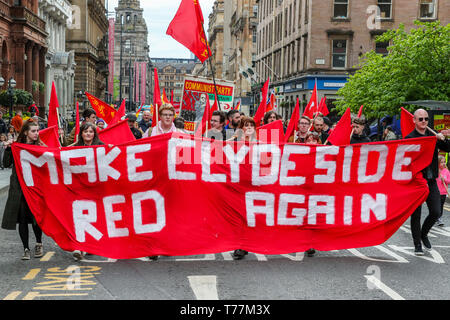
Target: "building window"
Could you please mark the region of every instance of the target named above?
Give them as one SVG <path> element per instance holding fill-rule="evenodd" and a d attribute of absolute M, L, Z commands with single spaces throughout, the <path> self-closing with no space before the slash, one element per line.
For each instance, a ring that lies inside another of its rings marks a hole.
<path fill-rule="evenodd" d="M 348 1 L 350 0 L 334 0 L 334 18 L 342 19 L 348 17 Z"/>
<path fill-rule="evenodd" d="M 380 55 L 387 56 L 388 54 L 388 50 L 389 42 L 376 42 L 375 47 L 375 52 L 378 54 L 382 54 Z"/>
<path fill-rule="evenodd" d="M 392 0 L 378 0 L 378 5 L 380 9 L 380 15 L 381 19 L 391 19 L 392 17 Z"/>
<path fill-rule="evenodd" d="M 257 43 L 257 31 L 255 27 L 252 31 L 252 37 L 253 43 Z"/>
<path fill-rule="evenodd" d="M 420 0 L 420 18 L 423 19 L 434 19 L 436 16 L 436 0 Z"/>
<path fill-rule="evenodd" d="M 337 69 L 344 69 L 346 66 L 346 59 L 347 51 L 346 53 L 347 45 L 347 40 L 333 40 L 332 59 L 332 68 Z"/>

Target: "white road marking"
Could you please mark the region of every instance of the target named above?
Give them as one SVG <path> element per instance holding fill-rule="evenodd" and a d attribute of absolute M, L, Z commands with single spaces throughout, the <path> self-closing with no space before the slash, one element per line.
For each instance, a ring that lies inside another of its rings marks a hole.
<path fill-rule="evenodd" d="M 394 300 L 406 300 L 396 292 L 383 283 L 377 278 L 375 276 L 369 275 L 370 276 L 365 275 L 364 277 L 369 281 L 375 286 L 379 289 L 381 290 Z"/>
<path fill-rule="evenodd" d="M 217 276 L 208 275 L 210 276 L 188 276 L 189 283 L 195 295 L 197 300 L 219 300 L 217 290 Z"/>
<path fill-rule="evenodd" d="M 215 254 L 207 254 L 202 258 L 178 258 L 174 260 L 176 261 L 211 261 L 215 260 Z"/>

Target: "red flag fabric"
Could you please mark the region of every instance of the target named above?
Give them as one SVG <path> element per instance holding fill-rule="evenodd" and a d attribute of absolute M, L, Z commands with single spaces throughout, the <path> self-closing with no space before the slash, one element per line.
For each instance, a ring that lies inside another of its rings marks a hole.
<path fill-rule="evenodd" d="M 266 112 L 267 100 L 268 89 L 269 89 L 270 78 L 268 78 L 264 85 L 262 89 L 261 102 L 254 116 L 254 120 L 257 128 L 261 125 L 261 121 L 263 118 Z"/>
<path fill-rule="evenodd" d="M 202 63 L 212 55 L 211 50 L 207 43 L 203 26 L 204 21 L 200 5 L 197 0 L 182 0 L 179 8 L 175 16 L 171 22 L 166 32 L 166 34 L 171 36 L 180 43 L 190 50 Z"/>
<path fill-rule="evenodd" d="M 41 141 L 48 147 L 57 148 L 61 147 L 58 134 L 58 127 L 59 126 L 55 125 L 39 131 L 39 136 Z"/>
<path fill-rule="evenodd" d="M 12 151 L 20 186 L 31 211 L 42 230 L 65 251 L 82 250 L 98 256 L 116 259 L 129 259 L 156 255 L 183 256 L 227 252 L 238 248 L 260 254 L 285 254 L 305 251 L 311 248 L 324 251 L 376 246 L 385 242 L 401 227 L 418 206 L 424 202 L 429 193 L 427 183 L 421 172 L 432 160 L 437 137 L 429 137 L 338 147 L 288 144 L 282 145 L 211 141 L 174 133 L 135 141 L 111 148 L 107 145 L 90 147 L 50 148 L 24 144 L 13 144 Z M 260 172 L 263 167 L 261 155 L 270 154 L 269 172 L 265 175 Z M 214 156 L 225 160 L 230 151 L 236 155 L 232 161 L 214 161 Z"/>
<path fill-rule="evenodd" d="M 402 136 L 405 137 L 409 135 L 415 128 L 414 117 L 415 116 L 405 109 L 406 108 L 401 107 L 401 126 Z"/>
<path fill-rule="evenodd" d="M 326 102 L 326 97 L 323 97 L 321 100 L 320 104 L 319 105 L 319 112 L 325 117 L 330 113 L 327 107 Z"/>
<path fill-rule="evenodd" d="M 125 116 L 126 112 L 126 102 L 124 98 L 119 109 L 112 120 L 109 124 L 109 125 L 113 125 L 120 122 L 122 117 Z"/>
<path fill-rule="evenodd" d="M 269 103 L 266 108 L 266 112 L 272 111 L 275 110 L 276 98 L 275 100 L 275 95 L 273 92 L 270 94 Z"/>
<path fill-rule="evenodd" d="M 76 105 L 76 112 L 75 129 L 75 139 L 76 141 L 78 137 L 80 132 L 80 119 L 79 108 L 79 104 L 77 100 Z"/>
<path fill-rule="evenodd" d="M 154 87 L 153 102 L 154 108 L 153 110 L 152 127 L 158 126 L 157 125 L 159 121 L 158 112 L 159 112 L 159 108 L 162 104 L 160 88 L 159 83 L 157 68 L 154 68 Z"/>
<path fill-rule="evenodd" d="M 297 97 L 297 100 L 296 105 L 294 109 L 291 117 L 289 123 L 288 127 L 286 131 L 285 139 L 286 143 L 290 137 L 297 131 L 298 131 L 298 124 L 300 117 L 300 113 L 299 100 Z"/>
<path fill-rule="evenodd" d="M 163 92 L 162 97 L 161 99 L 163 103 L 169 103 L 169 101 L 165 91 L 165 88 L 163 88 Z"/>
<path fill-rule="evenodd" d="M 262 143 L 270 143 L 283 144 L 285 140 L 284 129 L 282 120 L 278 120 L 257 128 L 257 133 L 258 141 Z"/>
<path fill-rule="evenodd" d="M 170 102 L 173 106 L 174 102 L 174 90 L 171 90 L 171 95 Z"/>
<path fill-rule="evenodd" d="M 135 141 L 136 139 L 129 127 L 127 120 L 123 120 L 113 125 L 109 126 L 105 129 L 99 132 L 99 139 L 106 144 L 110 144 L 117 145 L 126 143 L 131 141 Z"/>
<path fill-rule="evenodd" d="M 56 126 L 58 132 L 59 125 L 57 108 L 59 108 L 59 104 L 55 85 L 53 81 L 52 83 L 52 87 L 50 100 L 49 105 L 48 121 L 47 126 L 49 127 Z"/>
<path fill-rule="evenodd" d="M 209 120 L 211 119 L 212 115 L 213 112 L 218 110 L 218 98 L 216 93 L 215 95 L 215 99 L 213 105 L 212 104 L 209 116 L 210 119 Z"/>
<path fill-rule="evenodd" d="M 352 129 L 351 110 L 348 108 L 337 124 L 334 130 L 333 130 L 328 138 L 328 142 L 329 142 L 333 145 L 341 146 L 350 144 Z"/>
<path fill-rule="evenodd" d="M 308 104 L 304 111 L 303 115 L 308 117 L 311 119 L 313 119 L 316 112 L 317 113 L 319 111 L 317 98 L 317 82 L 314 87 L 313 92 L 310 99 Z"/>
<path fill-rule="evenodd" d="M 363 112 L 363 107 L 364 107 L 362 104 L 361 106 L 358 113 L 357 117 L 360 118 L 362 116 Z"/>
<path fill-rule="evenodd" d="M 89 100 L 92 107 L 96 112 L 97 116 L 97 117 L 102 119 L 108 124 L 110 124 L 114 118 L 117 112 L 115 109 L 105 102 L 99 99 L 87 92 L 85 92 L 86 95 Z"/>
<path fill-rule="evenodd" d="M 210 114 L 211 108 L 209 98 L 207 98 L 206 101 L 206 105 L 205 107 L 203 116 L 201 121 L 198 125 L 195 134 L 197 136 L 202 136 L 206 131 L 209 127 L 209 123 L 211 118 L 211 112 Z"/>

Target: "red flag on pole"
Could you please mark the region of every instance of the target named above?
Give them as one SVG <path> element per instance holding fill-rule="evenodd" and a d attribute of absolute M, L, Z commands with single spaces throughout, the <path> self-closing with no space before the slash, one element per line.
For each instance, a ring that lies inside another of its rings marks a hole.
<path fill-rule="evenodd" d="M 58 127 L 58 115 L 57 108 L 59 108 L 59 104 L 58 99 L 56 92 L 56 88 L 54 82 L 52 82 L 52 87 L 50 100 L 49 105 L 48 123 L 47 126 L 49 127 L 56 126 L 58 132 L 59 125 Z"/>
<path fill-rule="evenodd" d="M 76 107 L 76 113 L 75 130 L 75 140 L 76 140 L 79 134 L 80 130 L 80 121 L 79 108 L 79 104 L 77 100 Z"/>
<path fill-rule="evenodd" d="M 329 142 L 333 145 L 346 145 L 350 144 L 352 129 L 351 111 L 350 108 L 348 108 L 337 124 L 334 130 L 333 130 L 328 138 L 328 142 Z"/>
<path fill-rule="evenodd" d="M 172 36 L 177 41 L 190 50 L 202 63 L 212 55 L 211 50 L 207 43 L 203 25 L 204 21 L 199 1 L 195 0 L 182 0 L 179 8 L 175 16 L 171 22 L 165 34 Z"/>
<path fill-rule="evenodd" d="M 308 104 L 307 107 L 306 107 L 303 115 L 306 116 L 307 116 L 312 119 L 314 118 L 314 114 L 318 112 L 319 111 L 318 107 L 317 96 L 317 82 L 314 87 L 313 92 L 310 99 Z"/>
<path fill-rule="evenodd" d="M 129 127 L 127 120 L 123 120 L 111 126 L 109 126 L 105 129 L 99 132 L 99 139 L 106 144 L 110 144 L 117 145 L 137 140 L 136 139 Z"/>
<path fill-rule="evenodd" d="M 159 121 L 158 117 L 159 107 L 162 105 L 160 88 L 159 83 L 157 68 L 154 68 L 154 84 L 155 82 L 154 88 L 153 103 L 154 107 L 153 110 L 152 127 L 158 126 L 157 125 Z"/>
<path fill-rule="evenodd" d="M 216 93 L 215 96 L 215 100 L 211 108 L 209 116 L 211 120 L 212 114 L 213 112 L 218 110 L 218 98 Z"/>
<path fill-rule="evenodd" d="M 408 135 L 415 129 L 414 116 L 408 111 L 405 108 L 401 107 L 401 126 L 402 136 L 405 137 Z"/>
<path fill-rule="evenodd" d="M 161 99 L 163 103 L 169 103 L 169 101 L 166 94 L 165 89 L 164 87 L 163 90 L 162 99 Z"/>
<path fill-rule="evenodd" d="M 196 136 L 202 136 L 205 132 L 209 126 L 209 122 L 211 117 L 210 108 L 211 108 L 209 100 L 209 98 L 207 98 L 206 101 L 206 105 L 205 107 L 203 116 L 201 121 L 196 130 L 195 135 Z"/>
<path fill-rule="evenodd" d="M 256 124 L 256 127 L 259 127 L 261 125 L 261 121 L 263 118 L 266 112 L 267 102 L 267 96 L 269 87 L 270 79 L 269 77 L 263 86 L 262 91 L 261 102 L 254 116 L 254 120 Z"/>
<path fill-rule="evenodd" d="M 300 117 L 299 99 L 297 98 L 296 106 L 295 107 L 292 114 L 288 127 L 286 131 L 285 139 L 286 143 L 290 137 L 297 131 L 298 131 L 298 124 Z"/>
<path fill-rule="evenodd" d="M 319 111 L 324 117 L 328 115 L 330 113 L 327 107 L 326 102 L 326 97 L 323 97 L 321 100 L 320 104 L 319 105 Z"/>
<path fill-rule="evenodd" d="M 170 102 L 173 106 L 174 102 L 174 90 L 171 90 L 171 95 Z"/>
<path fill-rule="evenodd" d="M 364 107 L 362 104 L 361 106 L 358 113 L 358 118 L 360 118 L 361 117 L 363 112 L 363 107 Z"/>
<path fill-rule="evenodd" d="M 113 125 L 119 122 L 120 122 L 122 117 L 125 116 L 126 111 L 125 108 L 125 100 L 124 98 L 119 109 L 116 113 L 115 117 L 113 119 L 110 123 L 109 125 Z"/>
<path fill-rule="evenodd" d="M 39 135 L 40 139 L 45 145 L 49 147 L 53 147 L 57 148 L 61 147 L 58 134 L 58 127 L 59 126 L 55 125 L 39 131 Z"/>
<path fill-rule="evenodd" d="M 285 139 L 283 124 L 282 120 L 278 120 L 270 123 L 257 128 L 257 133 L 258 141 L 262 143 L 273 144 L 280 144 L 280 145 L 284 143 Z"/>
<path fill-rule="evenodd" d="M 102 119 L 108 124 L 110 124 L 117 112 L 115 109 L 105 102 L 88 93 L 89 92 L 85 92 L 86 95 L 89 100 L 92 107 L 96 112 L 97 116 L 97 117 Z"/>

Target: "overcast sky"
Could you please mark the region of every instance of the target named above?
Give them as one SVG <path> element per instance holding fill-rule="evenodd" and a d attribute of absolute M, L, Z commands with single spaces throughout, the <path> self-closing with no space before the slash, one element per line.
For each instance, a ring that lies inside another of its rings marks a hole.
<path fill-rule="evenodd" d="M 182 0 L 140 0 L 141 8 L 144 8 L 144 17 L 146 21 L 149 34 L 150 56 L 152 58 L 166 57 L 167 58 L 191 58 L 191 52 L 171 37 L 166 35 L 166 31 L 171 21 L 175 15 Z M 205 22 L 204 27 L 206 31 L 208 27 L 208 18 L 213 6 L 215 0 L 199 0 L 202 10 Z M 119 0 L 105 0 L 108 1 L 109 13 L 115 13 L 115 9 L 118 5 Z"/>

